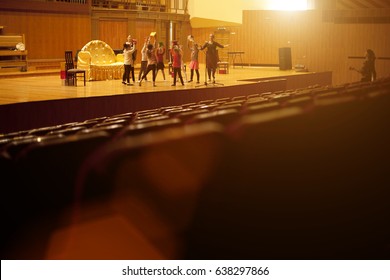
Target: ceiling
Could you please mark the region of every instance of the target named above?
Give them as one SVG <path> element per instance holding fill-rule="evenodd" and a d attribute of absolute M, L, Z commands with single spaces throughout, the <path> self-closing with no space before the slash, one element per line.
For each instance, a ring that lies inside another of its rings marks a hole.
<path fill-rule="evenodd" d="M 390 8 L 390 0 L 336 0 L 336 8 L 339 9 L 377 9 Z"/>

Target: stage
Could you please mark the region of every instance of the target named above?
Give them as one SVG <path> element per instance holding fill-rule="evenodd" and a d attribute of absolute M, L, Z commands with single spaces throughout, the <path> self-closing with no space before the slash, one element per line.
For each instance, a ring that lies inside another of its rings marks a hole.
<path fill-rule="evenodd" d="M 160 71 L 156 80 L 156 87 L 153 86 L 151 81 L 143 82 L 141 86 L 136 83 L 130 86 L 123 85 L 120 80 L 93 81 L 87 82 L 86 86 L 80 81 L 77 86 L 64 86 L 64 81 L 60 79 L 60 73 L 25 72 L 11 77 L 0 76 L 0 134 L 65 123 L 81 121 L 93 118 L 168 106 L 196 102 L 203 100 L 237 96 L 242 95 L 246 96 L 250 94 L 288 90 L 316 85 L 332 85 L 332 72 L 296 72 L 292 70 L 281 70 L 277 67 L 230 67 L 229 74 L 216 74 L 216 85 L 205 80 L 205 75 L 201 64 L 200 77 L 200 84 L 185 82 L 184 87 L 178 81 L 175 86 L 171 86 L 173 78 L 168 75 L 168 69 L 166 69 L 166 80 L 164 80 Z M 183 74 L 185 80 L 189 80 L 189 70 L 186 70 L 187 79 Z M 136 79 L 139 72 L 136 71 Z"/>

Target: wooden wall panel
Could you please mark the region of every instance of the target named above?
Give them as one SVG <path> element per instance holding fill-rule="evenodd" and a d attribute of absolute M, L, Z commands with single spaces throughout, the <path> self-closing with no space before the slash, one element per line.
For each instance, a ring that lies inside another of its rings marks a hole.
<path fill-rule="evenodd" d="M 191 33 L 192 35 L 192 30 L 191 26 L 189 22 L 175 22 L 174 34 L 173 39 L 178 40 L 178 44 L 182 46 L 184 61 L 187 66 L 188 67 L 191 57 L 190 51 L 187 47 L 187 38 Z M 170 43 L 168 39 L 168 44 L 170 48 L 171 46 L 171 41 Z"/>
<path fill-rule="evenodd" d="M 306 65 L 310 71 L 333 71 L 333 84 L 353 82 L 360 79 L 359 74 L 349 70 L 349 66 L 361 67 L 364 59 L 349 59 L 350 56 L 363 56 L 367 48 L 373 49 L 378 57 L 390 57 L 390 35 L 390 24 L 337 24 L 322 21 L 322 11 L 314 10 L 310 11 L 243 11 L 243 24 L 239 27 L 230 28 L 234 35 L 230 36 L 230 51 L 244 51 L 243 62 L 249 64 L 279 64 L 278 49 L 282 47 L 291 47 L 293 65 L 300 64 Z M 376 65 L 379 77 L 390 76 L 390 60 L 377 59 Z M 209 32 L 213 32 L 216 28 L 199 28 L 192 31 L 199 42 L 207 40 Z M 373 14 L 369 10 L 367 13 Z"/>
<path fill-rule="evenodd" d="M 136 33 L 134 37 L 137 38 L 139 43 L 139 46 L 141 49 L 145 39 L 146 38 L 150 35 L 150 33 L 157 30 L 157 27 L 154 21 L 146 20 L 138 20 L 136 23 L 137 28 L 136 29 Z"/>
<path fill-rule="evenodd" d="M 0 24 L 5 26 L 3 34 L 20 33 L 25 34 L 26 42 L 26 47 L 28 51 L 28 59 L 64 59 L 64 50 L 72 50 L 75 52 L 91 40 L 91 20 L 89 15 L 52 14 L 46 13 L 35 13 L 13 12 L 0 11 Z"/>
<path fill-rule="evenodd" d="M 123 44 L 126 40 L 129 32 L 128 29 L 128 23 L 127 18 L 123 19 L 103 19 L 99 20 L 99 39 L 105 42 L 110 45 L 112 49 L 116 50 L 123 49 Z"/>

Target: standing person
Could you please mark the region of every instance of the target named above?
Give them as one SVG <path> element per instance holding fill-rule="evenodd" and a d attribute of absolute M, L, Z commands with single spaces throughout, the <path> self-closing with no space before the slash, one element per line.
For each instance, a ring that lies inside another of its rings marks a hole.
<path fill-rule="evenodd" d="M 366 52 L 365 56 L 365 60 L 361 69 L 356 69 L 352 67 L 349 69 L 354 70 L 355 70 L 361 74 L 362 75 L 361 80 L 363 82 L 375 81 L 376 79 L 376 74 L 375 63 L 376 57 L 374 51 L 370 49 L 367 49 Z"/>
<path fill-rule="evenodd" d="M 172 41 L 171 55 L 172 59 L 172 65 L 174 78 L 172 86 L 176 86 L 176 81 L 177 75 L 178 75 L 182 85 L 184 85 L 184 83 L 181 72 L 182 62 L 182 52 L 179 46 L 177 41 Z"/>
<path fill-rule="evenodd" d="M 146 81 L 146 77 L 149 72 L 152 71 L 153 85 L 153 86 L 157 86 L 155 84 L 157 65 L 156 48 L 156 39 L 154 36 L 154 41 L 153 45 L 150 41 L 151 38 L 149 36 L 149 39 L 147 41 L 147 49 L 146 53 L 147 59 L 147 68 L 144 74 L 141 78 L 139 82 L 140 87 L 144 78 Z"/>
<path fill-rule="evenodd" d="M 139 83 L 141 80 L 141 79 L 146 72 L 147 68 L 148 61 L 147 56 L 147 47 L 149 39 L 147 38 L 145 38 L 143 47 L 141 50 L 141 62 L 139 75 L 138 80 Z M 145 77 L 145 81 L 147 81 L 147 77 Z"/>
<path fill-rule="evenodd" d="M 133 61 L 130 71 L 131 77 L 133 81 L 134 84 L 135 82 L 135 71 L 134 66 L 136 58 L 137 52 L 136 46 L 137 42 L 137 40 L 132 38 L 131 34 L 130 36 L 129 34 L 125 43 L 126 44 L 130 46 L 130 48 L 134 47 L 134 52 L 132 54 L 132 63 Z"/>
<path fill-rule="evenodd" d="M 156 52 L 157 60 L 157 64 L 156 77 L 157 77 L 158 72 L 160 69 L 163 75 L 163 79 L 165 80 L 165 72 L 164 57 L 166 50 L 164 46 L 163 42 L 159 42 L 159 45 Z"/>
<path fill-rule="evenodd" d="M 217 47 L 222 48 L 229 46 L 227 45 L 222 45 L 215 41 L 214 40 L 214 34 L 210 34 L 209 39 L 200 49 L 202 50 L 206 48 L 206 65 L 208 77 L 208 80 L 211 81 L 211 74 L 213 78 L 213 82 L 215 83 L 215 74 L 217 67 L 217 66 L 219 59 L 218 54 Z"/>
<path fill-rule="evenodd" d="M 132 45 L 125 43 L 124 46 L 123 55 L 124 53 L 124 73 L 122 79 L 122 83 L 127 85 L 130 86 L 130 73 L 133 68 L 134 71 L 134 65 L 133 56 L 132 56 L 135 50 L 135 46 L 133 43 Z"/>
<path fill-rule="evenodd" d="M 194 71 L 195 71 L 197 78 L 197 82 L 198 84 L 200 79 L 199 68 L 199 63 L 198 58 L 199 50 L 199 46 L 195 41 L 193 36 L 191 35 L 189 35 L 187 39 L 188 39 L 187 44 L 188 47 L 191 51 L 191 61 L 189 66 L 190 70 L 190 80 L 187 82 L 191 82 L 193 81 Z"/>

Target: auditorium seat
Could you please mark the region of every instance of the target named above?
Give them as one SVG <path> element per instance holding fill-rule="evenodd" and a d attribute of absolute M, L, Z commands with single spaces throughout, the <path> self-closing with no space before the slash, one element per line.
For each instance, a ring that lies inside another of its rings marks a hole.
<path fill-rule="evenodd" d="M 56 133 L 58 134 L 51 135 L 37 136 L 29 135 L 19 139 L 15 140 L 15 139 L 2 148 L 1 151 L 2 156 L 8 157 L 9 158 L 13 160 L 15 160 L 20 156 L 22 155 L 25 149 L 27 149 L 35 144 L 40 143 L 44 143 L 44 142 L 59 138 L 64 137 L 64 135 L 60 133 Z"/>
<path fill-rule="evenodd" d="M 214 101 L 216 103 L 224 103 L 231 100 L 231 98 L 227 97 L 223 97 L 225 98 L 219 98 Z"/>
<path fill-rule="evenodd" d="M 128 260 L 139 257 L 161 259 L 385 259 L 390 255 L 388 223 L 390 219 L 388 161 L 390 154 L 388 127 L 390 100 L 390 77 L 373 82 L 321 87 L 317 86 L 291 90 L 253 94 L 244 98 L 222 98 L 142 110 L 0 135 L 0 165 L 5 181 L 12 181 L 12 187 L 4 188 L 1 208 L 6 229 L 2 231 L 1 251 L 3 258 L 31 259 L 56 258 L 61 252 L 72 258 L 85 258 L 92 255 L 77 249 L 95 247 L 106 251 L 109 246 L 101 245 L 111 238 L 125 241 L 127 250 L 107 255 Z M 61 243 L 72 232 L 76 233 L 73 246 L 62 252 Z"/>
<path fill-rule="evenodd" d="M 108 118 L 118 118 L 116 117 L 125 118 L 132 118 L 134 117 L 136 113 L 134 112 L 124 112 L 126 113 L 117 114 L 110 117 Z"/>
<path fill-rule="evenodd" d="M 152 114 L 154 115 L 145 116 L 138 118 L 132 121 L 132 123 L 137 124 L 141 123 L 152 122 L 161 120 L 165 120 L 170 118 L 170 116 L 159 114 Z"/>
<path fill-rule="evenodd" d="M 241 96 L 243 95 L 239 96 L 235 96 L 230 99 L 233 101 L 246 101 L 247 100 L 247 96 Z"/>
<path fill-rule="evenodd" d="M 110 122 L 120 120 L 131 121 L 135 116 L 135 114 L 133 113 L 126 113 L 124 114 L 116 115 L 108 117 L 103 120 L 103 122 Z"/>
<path fill-rule="evenodd" d="M 50 126 L 48 127 L 44 127 L 33 129 L 31 129 L 28 133 L 28 135 L 41 136 L 43 136 L 55 130 L 59 129 L 59 126 Z"/>
<path fill-rule="evenodd" d="M 77 133 L 77 132 L 82 130 L 86 128 L 87 127 L 76 125 L 74 126 L 65 127 L 60 129 L 50 131 L 47 135 L 61 134 L 64 135 L 72 135 Z"/>
<path fill-rule="evenodd" d="M 15 249 L 20 258 L 34 259 L 42 257 L 40 250 L 33 249 L 29 250 L 28 244 L 18 243 L 17 236 L 28 243 L 41 245 L 45 237 L 56 224 L 62 209 L 70 204 L 77 202 L 83 195 L 77 187 L 76 175 L 88 155 L 109 139 L 109 135 L 103 132 L 75 135 L 53 139 L 31 145 L 14 162 L 13 177 L 9 182 L 15 187 L 4 189 L 3 195 L 8 198 L 3 203 L 4 210 L 3 215 L 11 224 L 5 225 L 7 238 L 2 245 L 5 251 L 13 251 L 13 246 L 19 245 L 27 247 Z M 29 230 L 37 230 L 36 235 Z"/>
<path fill-rule="evenodd" d="M 193 105 L 197 105 L 197 103 L 195 102 L 189 102 L 191 103 L 186 103 L 181 105 L 181 107 L 185 108 L 188 107 L 192 106 Z"/>
<path fill-rule="evenodd" d="M 167 258 L 172 259 L 180 258 L 182 249 L 181 237 L 186 230 L 187 226 L 191 219 L 198 192 L 202 189 L 204 181 L 213 175 L 213 171 L 220 163 L 220 156 L 226 141 L 223 131 L 223 127 L 215 123 L 203 122 L 198 124 L 175 127 L 137 136 L 125 137 L 105 147 L 94 160 L 87 173 L 86 180 L 83 184 L 86 193 L 95 188 L 106 191 L 99 203 L 108 206 L 114 213 L 126 217 L 149 242 L 159 250 Z M 86 203 L 84 208 L 88 211 L 90 205 Z M 91 237 L 97 233 L 91 232 Z"/>
<path fill-rule="evenodd" d="M 164 114 L 169 114 L 170 111 L 179 110 L 180 110 L 187 107 L 190 108 L 190 106 L 195 105 L 195 103 L 191 104 L 186 104 L 185 106 L 181 105 L 183 106 L 167 106 L 159 108 L 159 113 Z"/>
<path fill-rule="evenodd" d="M 240 110 L 244 107 L 243 106 L 241 102 L 228 102 L 224 103 L 215 108 L 215 110 L 219 110 L 234 109 Z"/>
<path fill-rule="evenodd" d="M 245 115 L 236 134 L 236 141 L 223 161 L 225 165 L 207 186 L 203 188 L 192 223 L 188 231 L 185 258 L 192 259 L 387 259 L 390 252 L 388 245 L 390 210 L 388 202 L 390 181 L 386 173 L 386 160 L 390 155 L 389 136 L 385 129 L 388 125 L 390 98 L 388 94 L 380 99 L 334 103 L 330 106 L 319 106 L 308 112 L 299 107 L 283 108 L 264 113 Z"/>
<path fill-rule="evenodd" d="M 79 123 L 79 125 L 86 126 L 86 127 L 90 127 L 92 124 L 92 126 L 98 123 L 103 121 L 109 117 L 104 116 L 106 117 L 99 117 L 85 120 Z"/>
<path fill-rule="evenodd" d="M 275 110 L 280 108 L 280 104 L 277 102 L 269 102 L 271 101 L 263 102 L 262 101 L 258 103 L 251 103 L 247 104 L 246 111 L 248 114 L 260 112 L 270 111 Z"/>
<path fill-rule="evenodd" d="M 199 104 L 209 104 L 214 102 L 214 100 L 202 100 L 197 103 Z"/>
<path fill-rule="evenodd" d="M 164 115 L 159 112 L 157 113 L 150 113 L 146 114 L 138 115 L 135 116 L 134 121 L 144 120 L 156 118 L 160 117 L 164 117 Z"/>
<path fill-rule="evenodd" d="M 289 100 L 288 101 L 287 105 L 290 106 L 299 106 L 303 108 L 309 109 L 310 107 L 314 106 L 314 101 L 313 97 L 309 96 L 295 96 L 295 97 Z"/>
<path fill-rule="evenodd" d="M 123 132 L 123 136 L 139 135 L 145 133 L 164 129 L 177 126 L 181 126 L 182 124 L 181 120 L 178 118 L 166 118 L 168 119 L 155 120 L 147 122 L 135 123 L 133 123 L 124 128 Z"/>
<path fill-rule="evenodd" d="M 236 109 L 232 108 L 228 109 L 220 109 L 195 115 L 192 119 L 191 122 L 195 123 L 203 121 L 212 121 L 220 123 L 224 125 L 225 126 L 227 126 L 231 124 L 241 116 L 240 111 Z"/>
<path fill-rule="evenodd" d="M 119 126 L 123 126 L 122 127 L 130 122 L 130 120 L 126 118 L 122 118 L 116 117 L 118 118 L 110 118 L 105 120 L 105 121 L 95 124 L 93 127 L 107 127 L 115 125 Z"/>
<path fill-rule="evenodd" d="M 256 104 L 266 103 L 270 100 L 266 99 L 268 98 L 262 97 L 258 96 L 260 97 L 256 97 L 248 98 L 248 100 L 246 102 L 246 106 L 251 106 L 249 105 Z"/>
<path fill-rule="evenodd" d="M 211 111 L 213 110 L 219 106 L 221 105 L 216 103 L 212 102 L 214 103 L 204 104 L 206 105 L 201 105 L 198 107 L 196 108 L 203 109 L 208 109 L 206 110 Z"/>
<path fill-rule="evenodd" d="M 160 109 L 161 108 L 153 108 L 155 109 L 151 109 L 143 110 L 135 112 L 135 116 L 139 116 L 152 114 L 159 113 Z"/>
<path fill-rule="evenodd" d="M 253 94 L 247 95 L 247 100 L 254 98 L 260 97 L 260 94 L 258 93 Z"/>
<path fill-rule="evenodd" d="M 227 101 L 222 104 L 220 104 L 220 106 L 231 105 L 236 105 L 236 104 L 240 105 L 240 106 L 246 102 L 246 99 L 240 99 L 236 100 L 230 99 L 232 100 Z"/>
<path fill-rule="evenodd" d="M 175 114 L 175 117 L 180 119 L 183 122 L 191 122 L 192 119 L 198 115 L 203 113 L 207 113 L 210 112 L 206 109 L 194 109 L 194 110 L 183 112 L 182 112 Z"/>
<path fill-rule="evenodd" d="M 272 101 L 277 102 L 282 105 L 283 105 L 289 100 L 292 98 L 292 94 L 286 93 L 280 93 L 282 94 L 278 94 L 274 96 L 273 95 Z"/>
<path fill-rule="evenodd" d="M 186 112 L 191 112 L 194 110 L 190 107 L 186 107 L 184 108 L 183 108 L 171 110 L 168 112 L 166 112 L 166 116 L 167 115 L 172 118 L 172 117 L 176 117 L 179 114 Z"/>
<path fill-rule="evenodd" d="M 144 259 L 163 260 L 170 256 L 162 254 L 161 250 L 143 235 L 139 230 L 136 224 L 132 222 L 131 218 L 121 215 L 109 212 L 104 215 L 91 215 L 86 219 L 82 219 L 77 223 L 69 225 L 53 230 L 45 247 L 44 259 L 49 260 L 137 260 Z M 167 244 L 170 240 L 160 240 Z M 83 209 L 83 212 L 88 212 L 88 209 Z M 94 210 L 89 210 L 89 212 L 94 212 Z M 154 225 L 148 224 L 152 227 Z"/>
<path fill-rule="evenodd" d="M 112 138 L 116 137 L 124 128 L 125 127 L 123 124 L 111 123 L 103 123 L 92 127 L 83 129 L 76 133 L 79 134 L 86 134 L 95 133 L 99 131 L 102 131 L 109 134 Z"/>

